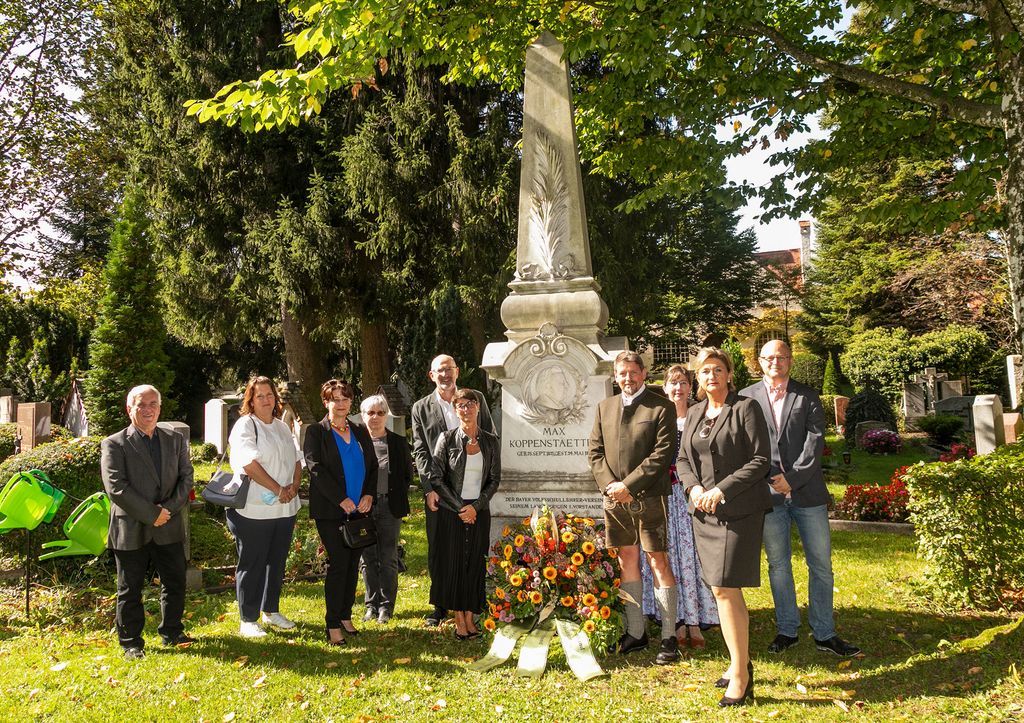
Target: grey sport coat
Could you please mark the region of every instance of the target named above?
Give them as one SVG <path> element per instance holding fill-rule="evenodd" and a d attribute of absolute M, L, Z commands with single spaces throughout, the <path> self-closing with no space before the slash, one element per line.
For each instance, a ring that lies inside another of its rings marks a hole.
<path fill-rule="evenodd" d="M 440 404 L 437 402 L 436 389 L 414 403 L 411 412 L 413 443 L 412 452 L 419 478 L 419 483 L 424 494 L 432 491 L 430 480 L 432 457 L 437 441 L 442 434 L 448 430 Z M 479 408 L 477 424 L 480 429 L 491 434 L 495 433 L 494 427 L 486 397 L 477 390 L 471 390 L 477 398 Z"/>
<path fill-rule="evenodd" d="M 771 443 L 771 475 L 783 473 L 792 489 L 792 503 L 797 507 L 813 507 L 828 504 L 829 495 L 822 471 L 825 426 L 823 410 L 819 395 L 810 387 L 794 380 L 789 379 L 781 416 L 781 430 L 776 429 L 765 384 L 760 381 L 740 391 L 740 395 L 757 400 L 767 421 Z M 783 504 L 785 497 L 771 489 L 772 506 Z"/>
<path fill-rule="evenodd" d="M 162 469 L 157 471 L 140 432 L 133 424 L 104 439 L 101 445 L 101 475 L 104 488 L 112 503 L 107 547 L 117 550 L 137 550 L 151 542 L 162 545 L 183 542 L 185 537 L 184 513 L 193 485 L 193 468 L 190 460 L 188 443 L 177 433 L 157 427 L 154 433 L 160 441 Z M 171 513 L 170 521 L 158 528 L 153 525 L 163 507 Z"/>

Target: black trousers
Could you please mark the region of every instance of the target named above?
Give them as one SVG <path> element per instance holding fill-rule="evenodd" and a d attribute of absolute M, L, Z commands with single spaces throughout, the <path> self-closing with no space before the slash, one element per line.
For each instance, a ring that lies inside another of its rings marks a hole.
<path fill-rule="evenodd" d="M 145 618 L 142 596 L 151 562 L 159 575 L 161 583 L 161 623 L 157 630 L 163 638 L 174 638 L 183 633 L 182 617 L 184 610 L 186 579 L 186 562 L 183 543 L 160 545 L 152 542 L 137 550 L 112 550 L 116 561 L 117 581 L 116 624 L 120 645 L 124 648 L 145 646 L 142 636 Z"/>
<path fill-rule="evenodd" d="M 326 627 L 332 629 L 341 628 L 341 620 L 351 620 L 358 579 L 358 570 L 362 550 L 349 548 L 344 544 L 340 527 L 344 520 L 338 519 L 316 519 L 315 523 L 320 537 L 328 556 L 327 572 L 325 577 Z"/>
<path fill-rule="evenodd" d="M 428 549 L 428 571 L 432 579 L 435 575 L 439 559 L 441 555 L 437 541 L 438 519 L 439 511 L 432 511 L 425 503 L 424 507 L 425 515 L 425 526 Z M 441 607 L 435 605 L 442 614 L 446 614 L 447 610 Z"/>

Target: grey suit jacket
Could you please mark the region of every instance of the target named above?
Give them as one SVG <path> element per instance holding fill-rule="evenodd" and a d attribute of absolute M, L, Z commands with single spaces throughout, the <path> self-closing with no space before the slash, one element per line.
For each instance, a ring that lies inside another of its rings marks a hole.
<path fill-rule="evenodd" d="M 811 388 L 790 378 L 788 384 L 781 417 L 781 430 L 776 430 L 767 391 L 762 381 L 741 390 L 740 394 L 758 401 L 768 423 L 772 457 L 771 475 L 783 473 L 792 489 L 792 503 L 798 507 L 812 507 L 828 504 L 829 494 L 823 476 L 821 464 L 823 454 L 825 425 L 823 410 L 819 395 Z M 784 503 L 785 496 L 771 490 L 773 506 Z"/>
<path fill-rule="evenodd" d="M 598 405 L 593 428 L 589 442 L 589 461 L 594 478 L 603 492 L 612 481 L 622 481 L 636 500 L 659 496 L 668 496 L 671 492 L 670 467 L 675 457 L 675 406 L 665 398 L 647 388 L 639 397 L 635 398 L 628 409 L 623 407 L 621 396 L 617 395 L 603 400 Z"/>
<path fill-rule="evenodd" d="M 185 530 L 183 517 L 193 485 L 193 471 L 187 442 L 178 434 L 158 427 L 155 432 L 160 442 L 162 469 L 156 470 L 144 442 L 142 433 L 133 424 L 125 429 L 104 439 L 101 445 L 101 474 L 104 488 L 112 503 L 107 547 L 117 550 L 137 550 L 151 542 L 162 545 L 184 541 Z M 171 513 L 170 521 L 159 527 L 153 526 L 162 506 Z"/>
<path fill-rule="evenodd" d="M 448 430 L 435 390 L 414 403 L 411 413 L 413 442 L 413 456 L 419 477 L 419 482 L 424 494 L 432 491 L 430 480 L 432 457 L 438 438 Z M 471 390 L 479 402 L 478 427 L 494 435 L 495 431 L 486 397 L 476 390 Z"/>
<path fill-rule="evenodd" d="M 767 481 L 770 464 L 770 444 L 767 424 L 759 407 L 755 402 L 730 393 L 710 432 L 708 453 L 698 454 L 693 446 L 709 403 L 706 399 L 689 408 L 681 441 L 679 456 L 676 462 L 677 470 L 688 500 L 691 487 L 701 485 L 705 490 L 715 486 L 724 493 L 724 503 L 717 508 L 715 516 L 723 520 L 733 520 L 752 514 L 769 510 L 771 506 Z M 692 513 L 692 501 L 689 505 Z"/>

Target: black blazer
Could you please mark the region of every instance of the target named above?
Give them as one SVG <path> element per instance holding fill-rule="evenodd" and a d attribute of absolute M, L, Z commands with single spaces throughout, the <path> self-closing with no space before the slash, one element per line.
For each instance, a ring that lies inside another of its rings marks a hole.
<path fill-rule="evenodd" d="M 389 467 L 387 503 L 393 517 L 402 518 L 409 514 L 409 489 L 413 479 L 413 462 L 407 439 L 387 429 L 386 434 Z"/>
<path fill-rule="evenodd" d="M 689 501 L 689 491 L 699 484 L 706 489 L 717 486 L 724 494 L 724 503 L 716 508 L 715 517 L 724 520 L 734 520 L 759 512 L 770 510 L 772 506 L 767 482 L 771 455 L 768 428 L 759 404 L 753 399 L 740 397 L 731 391 L 710 432 L 710 451 L 704 454 L 697 454 L 694 448 L 694 440 L 700 429 L 708 404 L 706 399 L 691 407 L 687 414 L 677 462 L 677 471 L 686 492 L 689 508 L 693 513 L 693 505 Z"/>
<path fill-rule="evenodd" d="M 437 440 L 432 458 L 429 479 L 432 490 L 439 494 L 439 504 L 456 513 L 460 511 L 463 505 L 462 493 L 467 455 L 465 449 L 468 438 L 460 427 L 446 432 Z M 501 453 L 498 437 L 482 429 L 478 429 L 477 438 L 483 460 L 483 476 L 480 497 L 471 504 L 478 512 L 489 508 L 489 500 L 498 489 L 500 481 L 500 461 Z"/>
<path fill-rule="evenodd" d="M 325 416 L 318 424 L 309 426 L 303 444 L 303 453 L 310 476 L 310 495 L 309 514 L 311 519 L 347 519 L 348 515 L 341 509 L 341 502 L 347 497 L 343 466 L 330 425 L 329 416 Z M 363 453 L 365 468 L 365 477 L 361 496 L 369 495 L 375 498 L 378 469 L 377 460 L 369 434 L 362 425 L 350 423 L 351 435 L 358 441 Z M 359 517 L 360 513 L 353 513 L 352 517 Z M 353 500 L 357 505 L 360 500 Z"/>

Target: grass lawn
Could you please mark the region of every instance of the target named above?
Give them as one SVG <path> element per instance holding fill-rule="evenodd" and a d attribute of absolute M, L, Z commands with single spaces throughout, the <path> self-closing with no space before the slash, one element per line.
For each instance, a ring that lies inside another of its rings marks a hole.
<path fill-rule="evenodd" d="M 402 576 L 397 616 L 390 625 L 362 624 L 362 633 L 339 650 L 324 644 L 322 588 L 316 583 L 288 583 L 281 610 L 299 622 L 298 630 L 252 641 L 237 637 L 238 616 L 233 594 L 191 593 L 187 601 L 188 631 L 200 640 L 188 649 L 163 649 L 151 614 L 147 624 L 147 658 L 131 663 L 122 660 L 113 630 L 112 591 L 36 587 L 34 621 L 25 623 L 18 588 L 4 588 L 0 608 L 0 654 L 4 663 L 0 694 L 0 719 L 10 721 L 204 720 L 208 721 L 351 720 L 568 721 L 720 719 L 725 720 L 943 720 L 966 719 L 1016 720 L 1024 717 L 1024 687 L 1016 670 L 1024 644 L 1024 627 L 1019 616 L 936 610 L 912 595 L 910 585 L 922 572 L 911 537 L 835 532 L 836 606 L 840 634 L 865 648 L 865 658 L 846 662 L 816 651 L 808 638 L 778 658 L 763 651 L 775 633 L 766 572 L 761 588 L 748 591 L 758 704 L 723 712 L 714 707 L 720 694 L 711 684 L 727 666 L 719 632 L 708 632 L 708 648 L 669 668 L 653 666 L 654 648 L 625 657 L 613 655 L 601 661 L 609 675 L 585 684 L 575 680 L 555 642 L 547 673 L 539 681 L 516 677 L 514 662 L 483 675 L 465 671 L 465 664 L 486 652 L 485 641 L 457 642 L 450 626 L 432 630 L 421 625 L 428 598 L 422 512 L 416 509 L 403 529 L 411 572 Z M 798 596 L 806 599 L 806 571 L 798 566 Z M 146 609 L 157 614 L 159 601 L 150 589 Z"/>
<path fill-rule="evenodd" d="M 826 444 L 832 451 L 830 462 L 832 469 L 832 477 L 828 482 L 828 488 L 836 501 L 842 500 L 847 484 L 888 484 L 894 470 L 901 466 L 914 464 L 920 461 L 934 461 L 929 455 L 928 451 L 915 440 L 905 441 L 903 449 L 899 454 L 883 455 L 874 455 L 850 446 L 851 462 L 848 466 L 842 459 L 842 453 L 847 450 L 847 444 L 841 435 L 827 435 Z M 846 481 L 838 481 L 844 477 Z"/>

